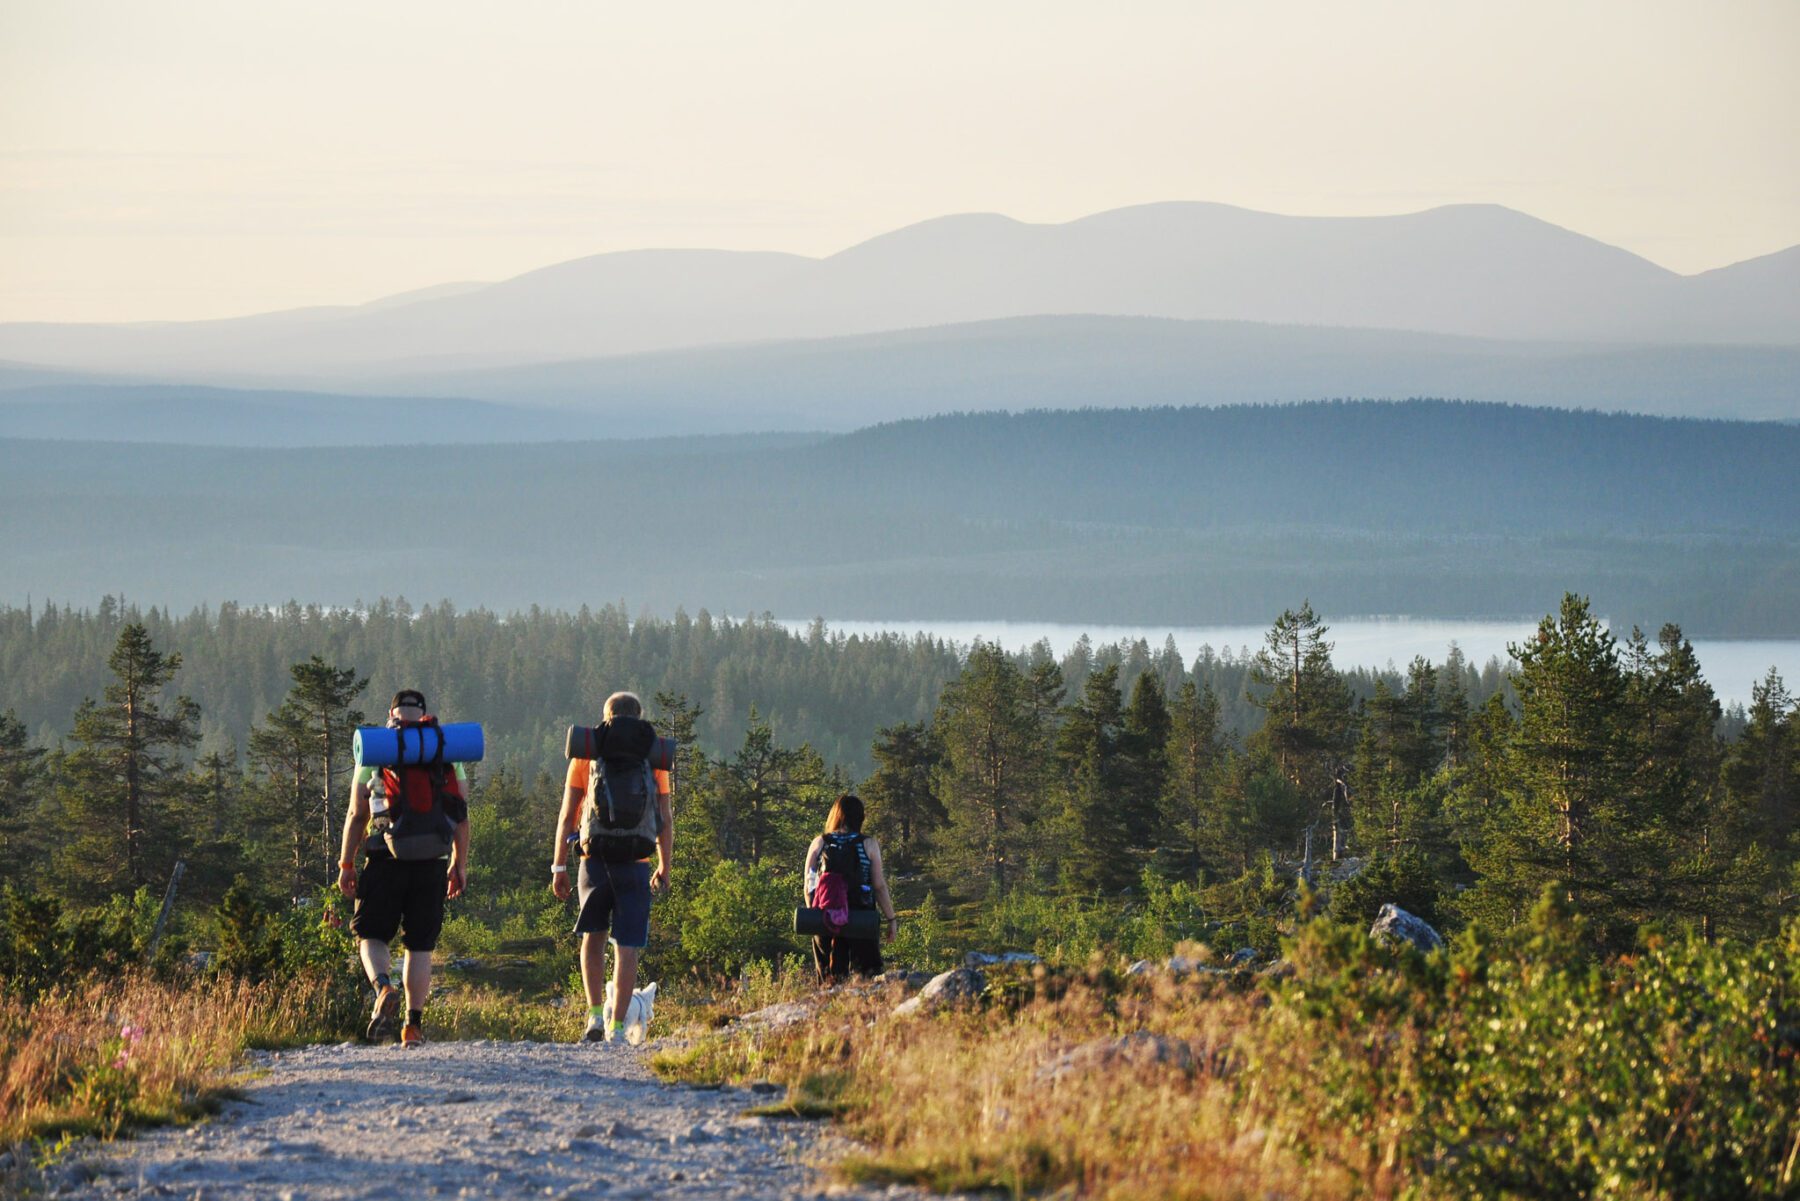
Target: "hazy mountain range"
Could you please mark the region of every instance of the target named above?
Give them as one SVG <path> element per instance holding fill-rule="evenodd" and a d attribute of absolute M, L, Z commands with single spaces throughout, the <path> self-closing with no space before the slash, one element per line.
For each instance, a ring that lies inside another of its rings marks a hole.
<path fill-rule="evenodd" d="M 563 421 L 531 410 L 556 406 L 609 422 L 606 433 L 852 428 L 872 421 L 948 410 L 1426 395 L 1658 413 L 1800 419 L 1800 247 L 1691 277 L 1503 207 L 1461 205 L 1396 217 L 1305 219 L 1185 202 L 1122 209 L 1059 225 L 1031 225 L 994 215 L 951 216 L 900 229 L 827 257 L 694 250 L 634 251 L 585 257 L 493 284 L 452 283 L 354 307 L 307 309 L 220 321 L 118 325 L 0 324 L 0 433 L 69 437 L 110 422 L 192 442 L 242 438 L 276 444 L 400 437 L 406 422 L 362 422 L 325 394 L 450 398 L 512 405 L 502 410 L 441 402 L 436 440 L 536 437 Z M 188 392 L 116 392 L 145 383 L 188 387 Z"/>

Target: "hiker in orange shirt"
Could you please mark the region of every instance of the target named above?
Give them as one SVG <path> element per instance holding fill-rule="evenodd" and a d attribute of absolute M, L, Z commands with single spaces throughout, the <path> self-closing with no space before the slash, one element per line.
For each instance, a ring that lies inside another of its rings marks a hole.
<path fill-rule="evenodd" d="M 624 1021 L 636 984 L 638 960 L 647 943 L 651 893 L 666 889 L 670 879 L 673 835 L 671 773 L 649 767 L 648 758 L 655 731 L 642 717 L 642 703 L 635 694 L 620 691 L 607 698 L 602 714 L 610 750 L 601 760 L 571 759 L 553 850 L 551 889 L 562 900 L 572 895 L 567 866 L 571 843 L 578 843 L 581 857 L 577 885 L 580 903 L 575 932 L 581 935 L 581 969 L 590 1014 L 583 1040 L 612 1043 L 625 1039 Z M 595 815 L 610 802 L 629 814 L 642 807 L 642 817 L 623 830 L 602 829 Z M 607 1005 L 603 940 L 609 935 L 614 951 L 611 1005 Z M 653 852 L 658 863 L 652 872 L 649 857 Z"/>

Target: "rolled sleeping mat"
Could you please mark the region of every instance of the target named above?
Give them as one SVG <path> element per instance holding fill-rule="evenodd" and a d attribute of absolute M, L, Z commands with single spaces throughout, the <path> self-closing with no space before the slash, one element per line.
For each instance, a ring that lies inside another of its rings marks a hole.
<path fill-rule="evenodd" d="M 604 750 L 602 743 L 602 727 L 586 727 L 575 725 L 568 728 L 565 745 L 565 757 L 571 760 L 593 760 L 602 757 Z M 669 770 L 674 767 L 677 748 L 676 739 L 658 736 L 654 741 L 646 758 L 654 769 Z"/>
<path fill-rule="evenodd" d="M 826 927 L 824 909 L 809 907 L 798 907 L 794 912 L 794 928 L 796 933 L 806 935 L 829 936 L 834 933 L 838 936 L 862 939 L 874 939 L 880 936 L 883 923 L 879 913 L 876 909 L 849 909 L 847 925 L 843 929 L 833 932 Z"/>
<path fill-rule="evenodd" d="M 480 723 L 466 722 L 396 728 L 371 726 L 358 728 L 353 739 L 355 761 L 360 766 L 415 766 L 439 761 L 454 763 L 480 761 L 484 754 L 484 736 Z"/>

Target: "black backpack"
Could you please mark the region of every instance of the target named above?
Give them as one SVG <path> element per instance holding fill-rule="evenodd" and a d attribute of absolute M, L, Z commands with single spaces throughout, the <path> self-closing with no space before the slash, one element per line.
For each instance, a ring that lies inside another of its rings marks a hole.
<path fill-rule="evenodd" d="M 620 717 L 602 726 L 604 754 L 590 763 L 588 792 L 585 805 L 582 846 L 584 855 L 609 863 L 633 862 L 654 855 L 659 827 L 656 780 L 648 756 L 655 741 L 654 727 L 641 719 Z"/>
<path fill-rule="evenodd" d="M 875 909 L 872 882 L 872 868 L 863 835 L 859 833 L 833 833 L 823 835 L 821 874 L 826 871 L 841 875 L 847 883 L 850 909 Z"/>

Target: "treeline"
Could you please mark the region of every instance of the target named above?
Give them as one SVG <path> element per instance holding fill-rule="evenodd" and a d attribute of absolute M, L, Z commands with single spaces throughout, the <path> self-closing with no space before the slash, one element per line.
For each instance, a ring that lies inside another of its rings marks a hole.
<path fill-rule="evenodd" d="M 402 598 L 352 610 L 312 606 L 196 608 L 181 616 L 159 607 L 143 609 L 106 596 L 97 608 L 0 606 L 0 711 L 11 710 L 39 747 L 55 747 L 76 708 L 108 684 L 107 658 L 124 626 L 141 623 L 155 645 L 183 656 L 175 690 L 197 699 L 199 750 L 240 762 L 252 729 L 281 703 L 291 683 L 288 667 L 315 656 L 370 678 L 371 695 L 382 699 L 401 687 L 420 686 L 446 719 L 480 720 L 487 728 L 490 768 L 504 765 L 529 775 L 558 761 L 567 724 L 596 720 L 600 699 L 618 688 L 686 697 L 703 711 L 695 733 L 708 748 L 728 748 L 741 737 L 752 704 L 788 744 L 808 744 L 857 779 L 868 773 L 877 728 L 930 717 L 943 684 L 959 672 L 965 649 L 925 635 L 844 636 L 820 624 L 793 632 L 764 615 L 744 618 L 630 616 L 623 603 L 566 613 L 534 609 L 502 615 L 486 609 L 461 611 L 447 602 L 415 609 Z M 1262 711 L 1250 701 L 1252 656 L 1243 648 L 1202 648 L 1189 665 L 1169 639 L 1157 648 L 1142 640 L 1097 646 L 1083 638 L 1058 661 L 1066 682 L 1078 689 L 1090 671 L 1116 663 L 1126 689 L 1144 672 L 1156 671 L 1171 701 L 1186 678 L 1219 696 L 1225 727 L 1241 738 L 1261 723 Z M 1480 699 L 1507 686 L 1501 664 L 1467 665 L 1456 656 L 1453 668 Z M 1347 676 L 1356 696 L 1370 696 L 1384 673 L 1358 669 Z"/>
<path fill-rule="evenodd" d="M 835 793 L 858 787 L 911 895 L 1017 913 L 1035 897 L 1118 911 L 1177 886 L 1205 919 L 1191 930 L 1273 947 L 1272 914 L 1295 874 L 1328 885 L 1334 910 L 1357 919 L 1391 899 L 1435 921 L 1517 920 L 1554 880 L 1614 946 L 1645 920 L 1677 921 L 1707 934 L 1760 932 L 1794 907 L 1800 796 L 1800 717 L 1772 671 L 1733 738 L 1680 630 L 1617 642 L 1574 597 L 1520 647 L 1517 673 L 1416 660 L 1402 676 L 1342 672 L 1332 662 L 1328 630 L 1308 606 L 1280 615 L 1257 654 L 1203 654 L 1187 665 L 1171 643 L 1010 652 L 979 642 L 967 652 L 927 638 L 850 638 L 757 620 L 627 619 L 623 609 L 509 616 L 382 603 L 369 611 L 203 609 L 183 618 L 106 603 L 96 612 L 0 612 L 6 715 L 0 719 L 0 872 L 10 884 L 84 902 L 164 885 L 177 859 L 187 866 L 184 896 L 216 902 L 239 876 L 264 895 L 305 896 L 328 880 L 350 767 L 349 734 L 399 686 L 422 686 L 444 717 L 482 719 L 495 752 L 477 775 L 470 920 L 523 935 L 553 932 L 563 920 L 539 879 L 561 787 L 561 730 L 621 685 L 644 694 L 654 720 L 684 743 L 678 778 L 681 868 L 662 923 L 699 911 L 778 913 L 801 852 Z M 41 715 L 74 691 L 67 724 L 46 739 Z M 748 945 L 739 924 L 720 951 L 740 961 Z M 846 766 L 853 737 L 870 756 L 871 771 Z"/>

